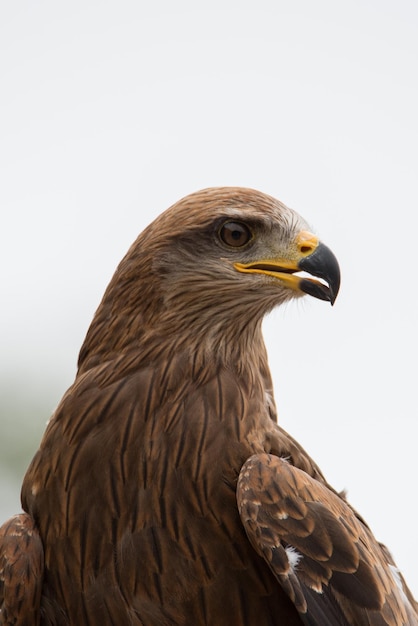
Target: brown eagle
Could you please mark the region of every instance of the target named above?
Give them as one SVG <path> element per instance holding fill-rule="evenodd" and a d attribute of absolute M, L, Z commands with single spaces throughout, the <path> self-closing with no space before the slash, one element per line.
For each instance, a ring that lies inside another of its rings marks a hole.
<path fill-rule="evenodd" d="M 418 624 L 418 611 L 416 603 L 386 548 L 377 542 L 366 523 L 330 485 L 302 447 L 277 425 L 271 380 L 261 330 L 262 319 L 270 309 L 304 293 L 334 303 L 341 277 L 335 256 L 309 229 L 303 218 L 273 198 L 248 188 L 215 188 L 193 193 L 163 213 L 138 236 L 113 276 L 81 347 L 77 376 L 49 422 L 43 440 L 25 476 L 22 489 L 23 513 L 10 519 L 0 529 L 0 624 L 19 626 L 289 626 L 298 625 L 409 626 Z"/>

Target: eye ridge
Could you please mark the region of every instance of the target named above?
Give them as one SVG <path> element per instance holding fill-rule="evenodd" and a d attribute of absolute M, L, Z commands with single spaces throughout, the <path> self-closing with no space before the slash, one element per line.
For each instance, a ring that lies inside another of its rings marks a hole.
<path fill-rule="evenodd" d="M 219 236 L 223 243 L 230 247 L 239 248 L 248 244 L 253 237 L 252 233 L 248 226 L 241 222 L 232 220 L 223 223 L 219 230 Z"/>

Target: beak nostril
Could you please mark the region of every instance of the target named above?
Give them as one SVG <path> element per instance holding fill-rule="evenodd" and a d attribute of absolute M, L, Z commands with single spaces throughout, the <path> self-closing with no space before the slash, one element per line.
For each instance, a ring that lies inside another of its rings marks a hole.
<path fill-rule="evenodd" d="M 315 252 L 318 246 L 319 242 L 318 237 L 308 231 L 300 231 L 296 237 L 296 244 L 298 253 L 304 255 L 302 256 L 307 256 Z"/>

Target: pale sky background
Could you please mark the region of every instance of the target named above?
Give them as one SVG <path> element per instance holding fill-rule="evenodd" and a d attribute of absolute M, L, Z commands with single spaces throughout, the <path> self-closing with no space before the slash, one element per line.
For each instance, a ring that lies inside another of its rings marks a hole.
<path fill-rule="evenodd" d="M 0 3 L 0 253 L 1 291 L 0 322 L 0 520 L 20 510 L 19 493 L 22 476 L 36 449 L 49 415 L 74 377 L 78 351 L 95 310 L 118 262 L 142 228 L 163 210 L 188 193 L 208 186 L 243 185 L 274 195 L 301 213 L 340 259 L 343 278 L 340 295 L 334 307 L 308 297 L 274 312 L 264 324 L 281 424 L 305 446 L 337 489 L 347 488 L 350 500 L 394 555 L 414 593 L 418 596 L 417 467 L 416 296 L 418 167 L 418 5 L 415 0 L 356 0 L 193 1 L 81 1 L 61 2 L 26 0 Z"/>

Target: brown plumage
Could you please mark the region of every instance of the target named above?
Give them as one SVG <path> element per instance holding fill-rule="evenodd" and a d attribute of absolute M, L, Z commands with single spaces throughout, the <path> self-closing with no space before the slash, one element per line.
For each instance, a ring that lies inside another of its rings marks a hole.
<path fill-rule="evenodd" d="M 208 189 L 187 197 L 157 218 L 137 239 L 117 269 L 97 311 L 81 349 L 77 376 L 52 418 L 22 485 L 23 513 L 3 525 L 0 536 L 0 623 L 29 626 L 110 625 L 173 626 L 362 625 L 397 626 L 418 624 L 416 604 L 386 549 L 377 543 L 364 521 L 327 483 L 319 469 L 300 446 L 277 425 L 271 381 L 261 331 L 262 317 L 273 307 L 305 293 L 333 302 L 339 287 L 339 270 L 334 255 L 308 231 L 306 223 L 295 213 L 269 196 L 245 188 Z M 297 271 L 311 273 L 303 279 Z"/>

